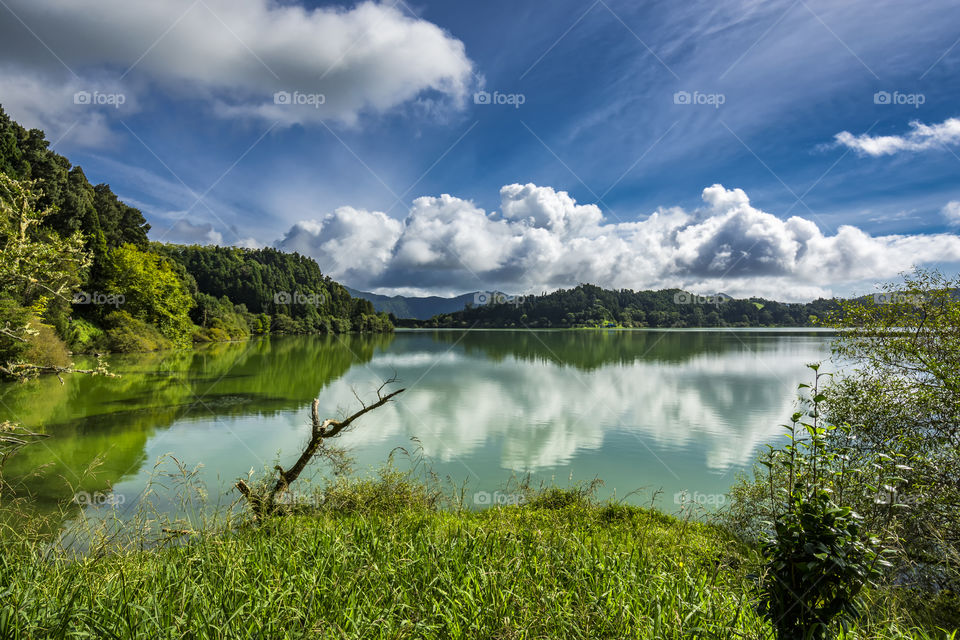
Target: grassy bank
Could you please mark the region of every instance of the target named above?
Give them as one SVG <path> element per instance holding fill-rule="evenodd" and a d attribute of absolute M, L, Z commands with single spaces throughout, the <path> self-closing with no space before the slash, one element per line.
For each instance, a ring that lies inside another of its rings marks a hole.
<path fill-rule="evenodd" d="M 688 638 L 761 638 L 769 636 L 769 626 L 757 615 L 749 574 L 756 565 L 751 551 L 712 526 L 680 520 L 641 508 L 594 503 L 584 491 L 556 489 L 538 493 L 522 506 L 473 511 L 438 507 L 437 494 L 394 475 L 373 481 L 347 483 L 330 490 L 319 508 L 217 533 L 213 531 L 184 534 L 180 545 L 151 551 L 96 554 L 78 560 L 8 530 L 0 565 L 0 637 L 7 638 L 247 638 Z M 845 638 L 947 637 L 936 632 L 916 629 L 889 593 L 872 593 L 867 620 Z"/>

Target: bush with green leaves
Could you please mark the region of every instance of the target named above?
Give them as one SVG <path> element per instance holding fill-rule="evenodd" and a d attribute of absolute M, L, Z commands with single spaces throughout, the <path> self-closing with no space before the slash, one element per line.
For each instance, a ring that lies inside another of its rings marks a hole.
<path fill-rule="evenodd" d="M 864 488 L 861 484 L 849 482 L 851 478 L 870 477 L 875 470 L 883 471 L 884 465 L 875 462 L 868 468 L 853 465 L 850 457 L 844 454 L 843 444 L 850 439 L 850 425 L 835 426 L 822 421 L 822 403 L 826 398 L 820 390 L 819 364 L 809 365 L 815 372 L 813 385 L 800 385 L 810 390 L 788 428 L 787 443 L 777 449 L 770 445 L 769 453 L 761 462 L 768 470 L 769 497 L 773 517 L 761 546 L 765 561 L 761 585 L 761 606 L 775 630 L 778 640 L 826 639 L 836 624 L 846 627 L 861 615 L 857 599 L 863 589 L 882 575 L 882 568 L 891 566 L 887 559 L 894 551 L 863 526 L 862 518 L 846 501 L 853 487 Z M 868 487 L 876 499 L 882 498 L 889 484 Z"/>
<path fill-rule="evenodd" d="M 119 310 L 108 314 L 104 321 L 107 328 L 105 346 L 106 350 L 121 352 L 147 352 L 171 348 L 171 342 L 153 326 L 142 320 L 135 318 L 125 311 Z"/>
<path fill-rule="evenodd" d="M 96 325 L 85 319 L 78 317 L 72 317 L 69 321 L 64 333 L 66 341 L 69 346 L 74 352 L 83 353 L 87 353 L 101 349 L 107 349 L 104 330 L 100 326 Z"/>

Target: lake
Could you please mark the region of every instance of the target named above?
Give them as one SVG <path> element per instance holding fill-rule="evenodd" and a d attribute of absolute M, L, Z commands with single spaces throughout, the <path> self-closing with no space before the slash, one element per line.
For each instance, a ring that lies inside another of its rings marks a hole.
<path fill-rule="evenodd" d="M 126 512 L 136 504 L 152 476 L 161 482 L 151 496 L 161 510 L 176 511 L 175 461 L 161 458 L 169 453 L 207 486 L 210 501 L 228 503 L 237 496 L 230 488 L 236 478 L 280 464 L 290 466 L 308 436 L 310 404 L 319 395 L 321 417 L 339 417 L 360 408 L 353 391 L 369 402 L 381 381 L 395 375 L 407 390 L 393 402 L 369 414 L 339 442 L 352 450 L 359 474 L 380 466 L 397 446 L 419 456 L 442 478 L 467 486 L 468 504 L 509 503 L 508 480 L 530 473 L 535 482 L 566 484 L 600 478 L 605 484 L 600 493 L 647 504 L 658 490 L 657 506 L 672 512 L 680 508 L 677 494 L 708 509 L 717 506 L 738 472 L 749 469 L 763 445 L 779 439 L 795 404 L 798 383 L 811 381 L 807 363 L 829 359 L 832 333 L 807 330 L 706 330 L 398 331 L 394 335 L 270 337 L 247 342 L 205 345 L 194 350 L 108 357 L 109 366 L 120 378 L 75 375 L 0 386 L 0 419 L 12 420 L 52 436 L 19 452 L 4 470 L 8 478 L 27 477 L 37 505 L 50 505 L 72 497 L 100 510 L 105 502 Z"/>

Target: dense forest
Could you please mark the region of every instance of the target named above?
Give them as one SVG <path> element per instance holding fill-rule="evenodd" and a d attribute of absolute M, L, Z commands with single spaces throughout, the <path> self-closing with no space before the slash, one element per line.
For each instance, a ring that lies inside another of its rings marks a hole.
<path fill-rule="evenodd" d="M 821 299 L 808 303 L 783 303 L 759 298 L 737 299 L 721 294 L 713 296 L 699 296 L 675 289 L 657 291 L 607 290 L 594 285 L 582 284 L 572 289 L 563 289 L 537 296 L 516 297 L 490 294 L 462 311 L 440 315 L 423 322 L 403 321 L 402 326 L 441 327 L 499 327 L 503 328 L 596 327 L 797 327 L 814 326 L 841 307 L 836 299 Z"/>
<path fill-rule="evenodd" d="M 123 203 L 106 184 L 92 185 L 80 168 L 50 149 L 43 131 L 21 127 L 0 109 L 0 373 L 13 374 L 67 367 L 70 352 L 141 351 L 188 346 L 193 342 L 238 339 L 254 334 L 392 330 L 386 314 L 377 314 L 368 301 L 352 298 L 345 288 L 324 276 L 313 259 L 268 249 L 252 250 L 233 248 L 163 245 L 148 241 L 149 226 L 140 211 Z"/>
<path fill-rule="evenodd" d="M 285 253 L 271 248 L 245 249 L 234 247 L 165 245 L 153 244 L 153 250 L 183 266 L 196 288 L 196 305 L 190 316 L 198 326 L 208 327 L 218 318 L 223 322 L 231 304 L 242 308 L 242 313 L 255 314 L 256 320 L 274 332 L 289 333 L 343 333 L 351 331 L 384 331 L 392 328 L 386 314 L 377 314 L 371 302 L 361 298 L 352 297 L 344 286 L 323 275 L 313 259 L 294 253 Z"/>

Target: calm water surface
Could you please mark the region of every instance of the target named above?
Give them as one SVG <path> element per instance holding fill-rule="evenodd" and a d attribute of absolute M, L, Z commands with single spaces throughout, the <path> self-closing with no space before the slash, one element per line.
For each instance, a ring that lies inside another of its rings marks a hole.
<path fill-rule="evenodd" d="M 361 472 L 381 465 L 395 447 L 420 447 L 436 474 L 469 484 L 468 496 L 495 502 L 512 475 L 532 474 L 534 479 L 561 484 L 600 477 L 606 484 L 601 493 L 622 495 L 640 489 L 630 500 L 646 504 L 657 489 L 661 508 L 676 510 L 675 495 L 683 490 L 702 503 L 717 502 L 741 470 L 748 469 L 763 444 L 777 440 L 793 407 L 798 383 L 810 380 L 805 364 L 830 358 L 830 333 L 781 330 L 475 331 L 399 331 L 391 336 L 275 337 L 243 343 L 211 345 L 191 351 L 112 357 L 109 362 L 118 379 L 68 376 L 62 386 L 55 378 L 0 386 L 0 416 L 48 433 L 51 438 L 23 450 L 8 464 L 7 477 L 33 475 L 30 485 L 38 503 L 51 505 L 82 491 L 96 497 L 112 493 L 125 510 L 136 504 L 154 473 L 164 485 L 153 488 L 161 510 L 178 508 L 163 493 L 177 491 L 162 473 L 174 470 L 169 458 L 157 468 L 157 460 L 169 454 L 191 469 L 197 467 L 213 501 L 231 501 L 230 487 L 237 477 L 295 459 L 309 431 L 309 404 L 319 395 L 322 417 L 358 409 L 352 390 L 368 400 L 382 380 L 395 374 L 407 389 L 396 401 L 368 415 L 341 443 L 351 448 Z"/>

